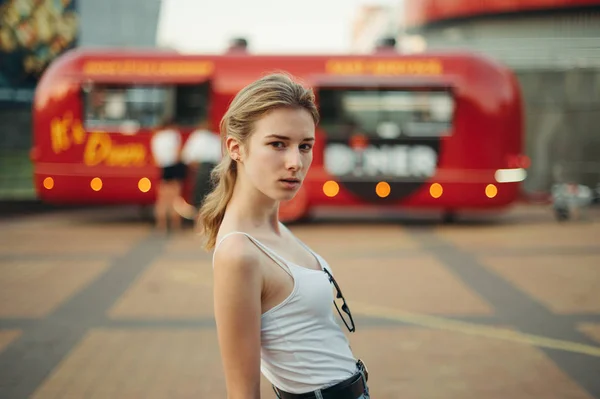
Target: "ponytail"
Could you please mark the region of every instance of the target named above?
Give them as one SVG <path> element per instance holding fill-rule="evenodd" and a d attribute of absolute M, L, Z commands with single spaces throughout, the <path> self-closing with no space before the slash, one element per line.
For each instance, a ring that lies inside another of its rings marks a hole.
<path fill-rule="evenodd" d="M 213 250 L 216 244 L 216 238 L 228 204 L 232 196 L 237 174 L 237 166 L 233 160 L 228 156 L 224 156 L 221 161 L 211 172 L 211 181 L 214 188 L 206 197 L 201 206 L 199 217 L 201 225 L 201 231 L 206 240 L 204 246 L 205 250 Z"/>

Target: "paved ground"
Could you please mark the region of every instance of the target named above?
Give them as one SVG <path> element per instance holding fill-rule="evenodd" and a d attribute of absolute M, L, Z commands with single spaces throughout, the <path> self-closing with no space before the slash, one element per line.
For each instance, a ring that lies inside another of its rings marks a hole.
<path fill-rule="evenodd" d="M 330 261 L 357 320 L 358 331 L 350 337 L 353 348 L 369 365 L 373 398 L 600 398 L 600 214 L 591 212 L 588 221 L 557 224 L 547 208 L 518 208 L 495 223 L 463 223 L 451 226 L 399 221 L 326 221 L 292 227 L 297 235 Z M 210 256 L 202 252 L 191 229 L 171 237 L 158 236 L 132 210 L 123 208 L 48 212 L 0 219 L 0 398 L 225 398 L 224 385 L 213 322 Z M 274 397 L 267 382 L 263 383 L 263 397 Z"/>

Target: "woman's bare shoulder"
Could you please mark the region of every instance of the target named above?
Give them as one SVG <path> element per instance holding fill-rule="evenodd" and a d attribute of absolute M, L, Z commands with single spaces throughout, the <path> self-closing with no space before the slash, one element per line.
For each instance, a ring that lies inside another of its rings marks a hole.
<path fill-rule="evenodd" d="M 254 243 L 244 234 L 241 233 L 237 234 L 231 234 L 223 237 L 223 241 L 219 245 L 215 252 L 213 261 L 215 270 L 220 269 L 229 272 L 241 272 L 245 273 L 252 272 L 259 272 L 260 258 L 260 252 Z"/>

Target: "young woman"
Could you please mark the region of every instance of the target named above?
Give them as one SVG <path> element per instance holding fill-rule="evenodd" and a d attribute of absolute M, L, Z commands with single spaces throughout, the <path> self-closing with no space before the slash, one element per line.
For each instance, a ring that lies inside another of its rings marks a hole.
<path fill-rule="evenodd" d="M 215 188 L 206 198 L 200 212 L 200 224 L 207 240 L 206 249 L 213 249 L 215 318 L 229 399 L 252 399 L 260 397 L 260 371 L 271 382 L 278 397 L 283 399 L 326 398 L 354 399 L 369 398 L 364 365 L 354 357 L 346 337 L 336 321 L 332 307 L 334 282 L 339 298 L 343 299 L 326 261 L 297 239 L 278 219 L 278 208 L 280 201 L 290 200 L 298 192 L 312 162 L 312 153 L 318 114 L 313 93 L 283 74 L 272 74 L 252 83 L 238 93 L 221 121 L 221 134 L 226 152 L 213 172 Z M 341 310 L 340 315 L 350 316 L 345 302 Z"/>

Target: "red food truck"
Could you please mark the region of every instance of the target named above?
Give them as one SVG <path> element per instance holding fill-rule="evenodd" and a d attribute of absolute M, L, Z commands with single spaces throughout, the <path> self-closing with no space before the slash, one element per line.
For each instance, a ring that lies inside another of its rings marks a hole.
<path fill-rule="evenodd" d="M 41 78 L 34 98 L 32 160 L 34 164 L 34 181 L 38 196 L 44 202 L 58 204 L 153 204 L 159 171 L 150 152 L 150 136 L 165 115 L 169 115 L 185 139 L 201 119 L 207 119 L 216 127 L 236 92 L 252 81 L 269 72 L 286 71 L 314 89 L 322 119 L 317 129 L 313 165 L 300 192 L 293 200 L 281 205 L 282 221 L 302 219 L 316 209 L 358 207 L 388 209 L 426 209 L 440 211 L 449 216 L 459 211 L 476 209 L 501 210 L 518 199 L 520 183 L 525 177 L 528 160 L 523 154 L 523 127 L 522 104 L 518 83 L 510 70 L 488 59 L 466 53 L 426 53 L 415 55 L 388 53 L 361 55 L 293 55 L 277 56 L 240 53 L 205 56 L 156 51 L 119 51 L 76 49 L 65 54 L 52 63 Z"/>

